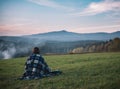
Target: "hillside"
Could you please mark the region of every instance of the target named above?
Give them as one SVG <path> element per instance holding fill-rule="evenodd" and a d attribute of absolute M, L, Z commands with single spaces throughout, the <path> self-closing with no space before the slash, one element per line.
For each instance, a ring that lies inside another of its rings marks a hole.
<path fill-rule="evenodd" d="M 69 41 L 67 42 L 71 41 L 75 41 L 88 40 L 97 40 L 104 41 L 112 39 L 116 37 L 120 37 L 120 31 L 118 31 L 111 33 L 105 33 L 101 32 L 95 33 L 79 33 L 69 32 L 65 30 L 60 30 L 62 31 L 56 31 L 45 33 L 34 34 L 30 35 L 18 36 L 0 36 L 0 40 L 15 41 L 26 41 L 30 42 L 30 40 L 33 41 L 37 42 L 36 41 L 36 40 L 43 41 Z"/>
<path fill-rule="evenodd" d="M 119 83 L 120 85 L 120 52 L 115 52 L 117 53 L 98 53 L 84 54 L 62 55 L 44 56 L 48 64 L 52 69 L 53 70 L 59 69 L 63 71 L 63 73 L 62 75 L 53 77 L 45 78 L 38 80 L 32 80 L 28 81 L 26 80 L 20 81 L 22 80 L 15 80 L 22 75 L 24 67 L 24 63 L 26 59 L 26 56 L 24 59 L 24 57 L 8 60 L 0 60 L 0 88 L 3 89 L 118 89 L 120 88 Z"/>
<path fill-rule="evenodd" d="M 46 33 L 36 34 L 25 36 L 26 37 L 32 37 L 46 40 L 59 41 L 73 41 L 88 40 L 102 40 L 103 41 L 112 39 L 116 37 L 120 37 L 120 31 L 115 32 L 111 33 L 100 32 L 96 33 L 79 33 L 69 32 L 65 30 L 60 30 L 62 31 L 55 31 Z"/>
<path fill-rule="evenodd" d="M 83 47 L 87 49 L 88 48 L 92 45 L 102 44 L 105 41 L 107 41 L 116 37 L 119 37 L 120 39 L 120 31 L 115 32 L 111 33 L 102 33 L 104 32 L 98 33 L 91 33 L 83 34 L 71 32 L 65 31 L 67 30 L 64 30 L 60 31 L 56 31 L 45 33 L 29 35 L 21 36 L 0 36 L 0 59 L 7 59 L 15 57 L 21 57 L 29 55 L 31 53 L 31 49 L 36 46 L 40 48 L 42 54 L 51 53 L 63 54 L 68 53 L 72 50 L 76 48 Z"/>

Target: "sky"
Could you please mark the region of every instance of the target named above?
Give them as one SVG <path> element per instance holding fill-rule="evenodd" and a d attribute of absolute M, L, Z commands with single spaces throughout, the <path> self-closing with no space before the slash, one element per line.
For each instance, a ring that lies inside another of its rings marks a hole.
<path fill-rule="evenodd" d="M 120 0 L 0 0 L 0 36 L 16 36 L 32 34 L 43 33 L 47 32 L 64 30 L 72 32 L 81 33 L 88 33 L 105 32 L 112 33 L 110 32 L 120 31 Z"/>

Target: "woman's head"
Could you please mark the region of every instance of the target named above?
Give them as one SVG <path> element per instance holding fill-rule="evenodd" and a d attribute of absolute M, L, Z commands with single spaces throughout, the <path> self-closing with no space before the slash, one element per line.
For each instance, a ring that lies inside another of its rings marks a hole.
<path fill-rule="evenodd" d="M 38 47 L 34 47 L 33 52 L 35 54 L 39 54 L 40 52 L 40 51 Z"/>

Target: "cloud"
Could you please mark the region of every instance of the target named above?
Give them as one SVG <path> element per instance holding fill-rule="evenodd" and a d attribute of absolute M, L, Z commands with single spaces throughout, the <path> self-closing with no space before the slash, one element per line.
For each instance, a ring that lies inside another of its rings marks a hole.
<path fill-rule="evenodd" d="M 118 14 L 120 14 L 120 1 L 114 0 L 105 0 L 101 2 L 94 2 L 90 3 L 88 7 L 87 7 L 79 13 L 75 13 L 74 15 L 83 16 L 88 16 L 95 15 L 103 13 L 112 11 Z"/>
<path fill-rule="evenodd" d="M 39 24 L 35 24 L 31 22 L 29 23 L 25 23 L 27 24 L 23 23 L 10 24 L 6 24 L 0 25 L 0 36 L 18 36 L 31 34 L 35 34 L 44 32 L 48 32 L 49 27 L 48 29 L 49 26 L 46 26 L 46 23 L 45 25 L 41 25 L 38 23 Z"/>
<path fill-rule="evenodd" d="M 105 32 L 112 33 L 110 32 L 120 31 L 119 27 L 120 29 L 120 24 L 114 24 L 110 25 L 96 25 L 86 26 L 74 28 L 74 31 L 82 33 L 90 33 L 101 32 Z"/>
<path fill-rule="evenodd" d="M 20 23 L 15 23 L 17 24 L 8 24 L 0 25 L 0 36 L 11 35 L 15 35 L 13 36 L 19 35 L 23 35 L 21 34 L 25 35 L 23 34 L 28 34 L 32 33 L 33 30 L 34 29 L 36 28 L 34 28 L 30 25 L 28 25 Z M 31 30 L 32 30 L 32 31 L 28 31 Z"/>
<path fill-rule="evenodd" d="M 120 25 L 119 24 L 115 24 L 115 25 L 105 25 L 105 26 L 92 26 L 92 27 L 85 27 L 84 29 L 108 29 L 108 28 L 117 28 L 117 27 L 120 27 Z M 82 29 L 83 29 L 83 28 Z"/>
<path fill-rule="evenodd" d="M 53 8 L 62 9 L 71 11 L 74 10 L 74 9 L 61 5 L 51 0 L 27 0 L 30 1 L 39 5 Z"/>

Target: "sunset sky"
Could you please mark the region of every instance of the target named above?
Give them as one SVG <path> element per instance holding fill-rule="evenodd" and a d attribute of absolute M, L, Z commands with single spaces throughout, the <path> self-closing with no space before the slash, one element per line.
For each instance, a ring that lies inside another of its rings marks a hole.
<path fill-rule="evenodd" d="M 111 32 L 120 31 L 120 0 L 0 0 L 0 36 L 7 35 L 13 36 L 41 33 L 49 32 L 54 31 L 66 30 L 71 32 L 84 33 L 106 32 L 110 33 Z"/>

